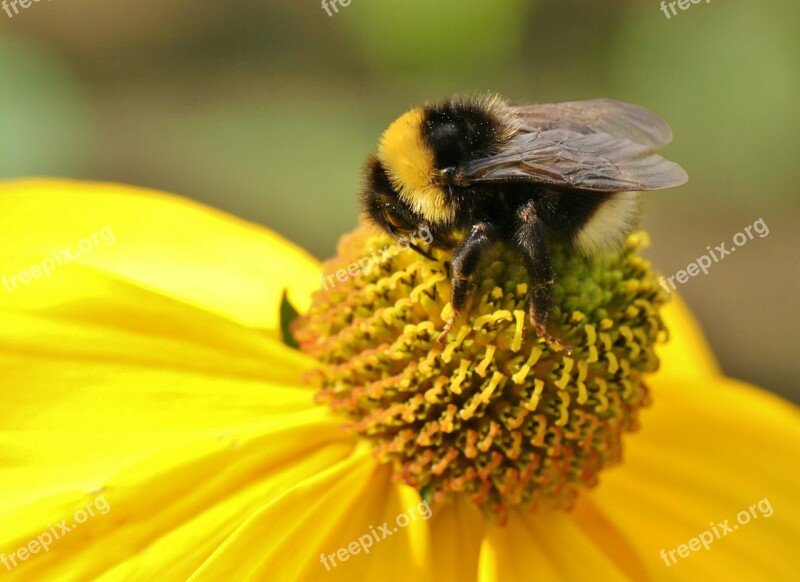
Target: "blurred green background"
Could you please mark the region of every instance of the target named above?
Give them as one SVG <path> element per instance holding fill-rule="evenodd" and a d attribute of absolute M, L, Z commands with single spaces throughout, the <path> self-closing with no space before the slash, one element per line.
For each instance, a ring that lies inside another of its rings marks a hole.
<path fill-rule="evenodd" d="M 668 119 L 677 137 L 664 153 L 687 168 L 691 182 L 680 189 L 646 195 L 644 224 L 654 239 L 649 255 L 661 271 L 670 276 L 707 251 L 761 218 L 771 231 L 679 288 L 700 320 L 726 372 L 800 401 L 797 371 L 800 234 L 797 189 L 800 179 L 800 37 L 800 4 L 787 0 L 701 2 L 667 20 L 657 0 L 592 0 L 355 0 L 329 17 L 317 0 L 244 0 L 230 4 L 207 0 L 142 0 L 132 3 L 104 0 L 38 2 L 12 18 L 0 11 L 0 177 L 48 175 L 124 182 L 176 192 L 273 228 L 323 258 L 333 254 L 338 236 L 356 225 L 361 163 L 387 124 L 409 107 L 458 92 L 494 91 L 521 103 L 611 97 L 645 105 Z"/>

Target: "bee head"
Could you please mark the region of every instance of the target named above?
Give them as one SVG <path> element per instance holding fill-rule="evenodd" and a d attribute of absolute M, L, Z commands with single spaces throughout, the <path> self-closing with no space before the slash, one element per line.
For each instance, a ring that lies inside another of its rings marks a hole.
<path fill-rule="evenodd" d="M 361 196 L 361 203 L 362 209 L 368 220 L 396 238 L 400 238 L 416 229 L 422 221 L 401 198 L 394 188 L 386 172 L 376 156 L 369 156 L 365 168 L 365 183 Z"/>
<path fill-rule="evenodd" d="M 472 160 L 491 155 L 502 140 L 507 138 L 508 130 L 502 116 L 497 113 L 498 99 L 456 99 L 439 104 L 411 110 L 393 122 L 381 137 L 377 158 L 385 169 L 389 180 L 403 201 L 432 224 L 453 222 L 456 210 L 452 198 L 453 189 L 468 186 L 463 182 L 461 170 L 464 164 Z"/>

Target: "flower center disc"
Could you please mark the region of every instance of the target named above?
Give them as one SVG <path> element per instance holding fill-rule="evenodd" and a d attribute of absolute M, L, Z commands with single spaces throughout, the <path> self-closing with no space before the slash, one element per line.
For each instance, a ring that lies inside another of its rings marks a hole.
<path fill-rule="evenodd" d="M 540 339 L 528 321 L 527 277 L 519 255 L 502 247 L 485 259 L 477 274 L 469 313 L 457 320 L 443 344 L 435 341 L 449 313 L 450 287 L 444 253 L 435 253 L 440 262 L 431 261 L 385 236 L 362 227 L 341 239 L 338 256 L 323 266 L 323 289 L 316 293 L 309 313 L 294 322 L 293 330 L 302 350 L 320 361 L 318 400 L 351 420 L 347 427 L 373 443 L 377 460 L 393 465 L 395 476 L 437 503 L 457 493 L 467 494 L 491 519 L 503 522 L 509 506 L 533 506 L 542 503 L 569 508 L 580 485 L 593 486 L 601 469 L 621 459 L 621 433 L 636 429 L 638 411 L 649 399 L 643 376 L 659 367 L 652 346 L 667 337 L 658 309 L 667 299 L 648 263 L 637 254 L 644 235 L 631 235 L 621 253 L 601 259 L 587 259 L 557 244 L 550 250 L 556 275 L 556 304 L 549 327 L 553 335 L 575 346 L 571 356 Z"/>

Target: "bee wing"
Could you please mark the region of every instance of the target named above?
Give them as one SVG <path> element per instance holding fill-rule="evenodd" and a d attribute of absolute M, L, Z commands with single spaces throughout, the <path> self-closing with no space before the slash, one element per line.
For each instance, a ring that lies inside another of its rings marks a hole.
<path fill-rule="evenodd" d="M 521 132 L 540 132 L 557 129 L 563 129 L 582 134 L 603 133 L 622 138 L 627 138 L 636 143 L 655 148 L 665 145 L 672 140 L 672 132 L 669 126 L 661 117 L 646 109 L 635 105 L 609 99 L 591 100 L 546 104 L 513 106 L 507 105 L 509 112 L 519 120 Z"/>
<path fill-rule="evenodd" d="M 611 192 L 653 190 L 681 185 L 689 179 L 681 167 L 653 153 L 653 146 L 637 143 L 626 137 L 618 137 L 603 133 L 582 133 L 566 129 L 549 130 L 519 133 L 508 141 L 496 155 L 471 162 L 465 166 L 463 177 L 467 183 L 508 182 L 531 182 L 566 186 L 590 191 Z"/>

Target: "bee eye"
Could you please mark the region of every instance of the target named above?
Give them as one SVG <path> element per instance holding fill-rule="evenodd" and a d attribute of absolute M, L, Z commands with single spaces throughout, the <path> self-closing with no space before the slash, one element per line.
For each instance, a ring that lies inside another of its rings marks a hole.
<path fill-rule="evenodd" d="M 441 174 L 444 178 L 448 180 L 452 180 L 455 175 L 456 171 L 455 167 L 451 166 L 447 167 L 446 167 L 441 170 Z"/>
<path fill-rule="evenodd" d="M 392 206 L 388 205 L 384 207 L 383 215 L 386 222 L 393 234 L 402 234 L 412 231 L 413 227 L 406 219 L 395 212 Z"/>

